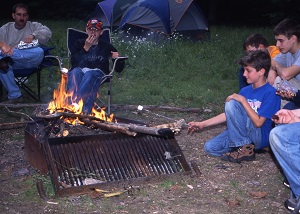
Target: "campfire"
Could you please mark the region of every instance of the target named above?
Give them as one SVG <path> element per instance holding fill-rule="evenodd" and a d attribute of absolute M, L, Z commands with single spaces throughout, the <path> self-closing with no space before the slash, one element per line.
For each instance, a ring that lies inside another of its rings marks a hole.
<path fill-rule="evenodd" d="M 73 93 L 66 93 L 67 74 L 62 74 L 60 85 L 53 93 L 53 100 L 49 104 L 46 110 L 42 110 L 36 113 L 36 118 L 46 119 L 50 120 L 53 128 L 50 132 L 50 137 L 65 137 L 75 132 L 70 129 L 74 129 L 75 126 L 77 131 L 79 126 L 83 126 L 87 127 L 91 130 L 96 129 L 100 129 L 104 131 L 118 132 L 132 136 L 136 136 L 139 133 L 164 136 L 172 136 L 179 133 L 181 129 L 186 123 L 183 119 L 166 124 L 162 124 L 157 126 L 151 127 L 146 126 L 146 124 L 121 123 L 115 118 L 114 114 L 107 115 L 104 108 L 93 108 L 91 115 L 82 114 L 83 101 L 81 99 L 78 104 L 70 104 L 69 100 L 72 100 Z M 137 110 L 143 110 L 139 104 Z M 52 123 L 54 119 L 56 124 Z"/>
<path fill-rule="evenodd" d="M 72 100 L 73 96 L 73 92 L 67 93 L 66 91 L 67 75 L 63 73 L 61 77 L 61 81 L 59 86 L 58 89 L 54 90 L 53 96 L 53 100 L 49 103 L 47 110 L 50 114 L 69 112 L 74 113 L 74 116 L 82 114 L 83 101 L 81 99 L 78 103 L 74 103 L 70 104 L 68 100 Z M 114 120 L 113 115 L 113 114 L 107 116 L 105 110 L 100 108 L 96 109 L 94 107 L 90 116 L 92 116 L 101 120 L 110 122 Z M 64 121 L 74 125 L 79 123 L 83 123 L 80 121 L 79 117 L 71 117 L 67 118 L 66 116 L 66 121 Z"/>

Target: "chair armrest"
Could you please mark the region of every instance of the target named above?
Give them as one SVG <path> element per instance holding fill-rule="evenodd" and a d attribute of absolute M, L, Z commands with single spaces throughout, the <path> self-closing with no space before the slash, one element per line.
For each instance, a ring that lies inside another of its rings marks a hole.
<path fill-rule="evenodd" d="M 118 72 L 122 72 L 125 66 L 125 60 L 129 59 L 128 58 L 127 56 L 123 56 L 113 59 L 113 66 L 111 72 L 111 73 L 115 71 Z"/>
<path fill-rule="evenodd" d="M 57 56 L 52 55 L 48 55 L 44 57 L 44 62 L 42 63 L 46 66 L 51 66 L 55 65 L 59 66 L 61 72 L 65 72 L 66 68 L 63 68 L 62 65 L 63 64 L 61 58 Z"/>
<path fill-rule="evenodd" d="M 50 55 L 50 50 L 53 50 L 54 48 L 55 47 L 50 47 L 42 45 L 40 45 L 40 48 L 42 48 L 44 52 L 44 54 L 45 56 Z"/>

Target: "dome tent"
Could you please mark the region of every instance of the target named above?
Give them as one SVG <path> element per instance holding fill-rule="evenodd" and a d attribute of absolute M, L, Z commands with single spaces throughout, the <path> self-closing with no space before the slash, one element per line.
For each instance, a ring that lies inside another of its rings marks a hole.
<path fill-rule="evenodd" d="M 191 40 L 202 40 L 209 37 L 209 30 L 207 20 L 199 6 L 192 0 L 138 0 L 125 11 L 122 17 L 119 29 L 122 30 L 124 36 L 139 37 L 157 40 L 164 38 L 171 38 L 175 33 Z"/>

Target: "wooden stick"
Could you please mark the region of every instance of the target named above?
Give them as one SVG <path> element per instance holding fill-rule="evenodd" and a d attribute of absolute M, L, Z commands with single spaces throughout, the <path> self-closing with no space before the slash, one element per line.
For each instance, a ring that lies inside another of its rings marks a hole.
<path fill-rule="evenodd" d="M 0 130 L 6 130 L 13 129 L 22 128 L 26 126 L 28 122 L 16 122 L 14 123 L 1 123 L 0 126 Z"/>
<path fill-rule="evenodd" d="M 137 134 L 138 133 L 129 130 L 128 127 L 126 127 L 119 125 L 114 124 L 116 123 L 102 122 L 91 120 L 88 118 L 81 118 L 81 121 L 85 123 L 87 125 L 92 125 L 103 130 L 109 131 L 118 132 L 129 135 L 130 136 L 136 136 Z"/>
<path fill-rule="evenodd" d="M 80 120 L 85 123 L 87 125 L 94 125 L 95 127 L 103 129 L 103 130 L 120 132 L 131 136 L 136 136 L 138 132 L 139 133 L 149 134 L 152 135 L 163 136 L 167 137 L 174 136 L 174 132 L 169 128 L 160 128 L 150 127 L 133 124 L 118 123 L 108 122 L 102 122 L 90 120 L 86 118 L 84 118 Z"/>

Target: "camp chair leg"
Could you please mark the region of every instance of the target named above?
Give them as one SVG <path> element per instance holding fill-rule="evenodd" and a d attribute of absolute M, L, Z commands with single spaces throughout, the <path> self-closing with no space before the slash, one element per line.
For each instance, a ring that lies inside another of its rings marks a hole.
<path fill-rule="evenodd" d="M 23 89 L 23 90 L 27 92 L 27 94 L 35 100 L 37 101 L 41 101 L 39 99 L 39 95 L 36 95 L 34 91 L 33 91 L 27 86 L 26 85 L 24 82 L 21 86 L 20 84 L 19 87 Z"/>
<path fill-rule="evenodd" d="M 38 95 L 38 100 L 36 101 L 40 101 L 41 100 L 40 95 L 41 83 L 40 85 L 41 74 L 41 70 L 38 70 L 37 73 L 37 81 Z"/>
<path fill-rule="evenodd" d="M 112 82 L 111 78 L 109 83 L 108 90 L 108 114 L 111 114 L 111 94 L 112 86 Z"/>
<path fill-rule="evenodd" d="M 29 77 L 15 78 L 15 81 L 18 86 L 19 87 L 23 89 L 27 94 L 35 100 L 38 101 L 40 101 L 40 88 L 41 84 L 40 83 L 41 75 L 41 71 L 39 68 L 36 73 L 37 89 L 37 93 L 32 90 L 32 89 L 27 86 L 25 82 L 29 79 Z"/>

